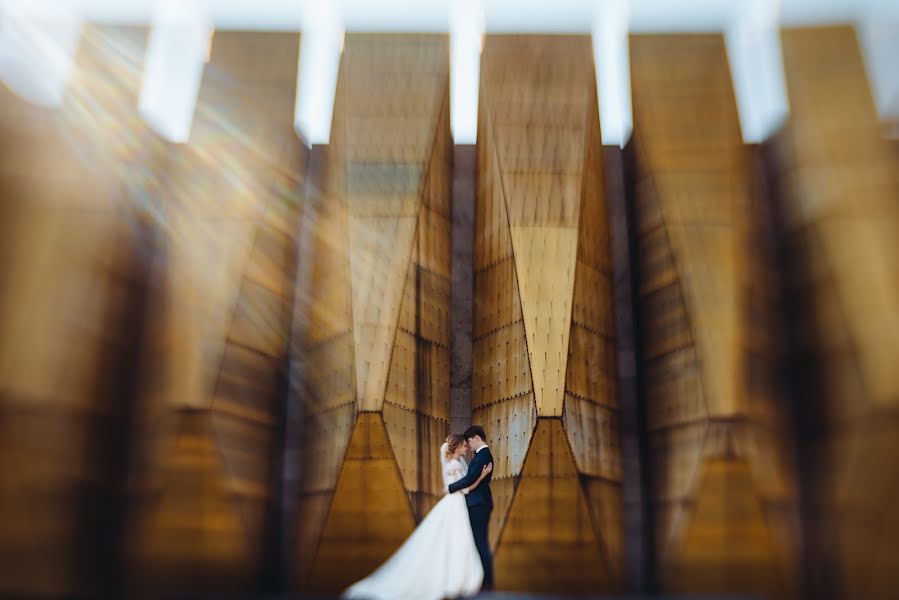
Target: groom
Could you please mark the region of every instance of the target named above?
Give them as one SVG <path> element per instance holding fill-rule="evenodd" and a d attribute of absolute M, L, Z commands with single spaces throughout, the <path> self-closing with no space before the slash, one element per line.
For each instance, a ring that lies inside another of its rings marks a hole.
<path fill-rule="evenodd" d="M 481 483 L 473 490 L 467 494 L 466 501 L 475 543 L 483 566 L 484 576 L 482 590 L 493 590 L 493 561 L 489 545 L 488 534 L 488 526 L 493 507 L 492 493 L 489 486 L 493 473 L 489 473 Z M 470 448 L 475 454 L 469 467 L 467 475 L 447 488 L 450 494 L 465 489 L 475 483 L 486 465 L 493 463 L 493 458 L 486 443 L 486 434 L 481 426 L 471 426 L 463 434 Z"/>

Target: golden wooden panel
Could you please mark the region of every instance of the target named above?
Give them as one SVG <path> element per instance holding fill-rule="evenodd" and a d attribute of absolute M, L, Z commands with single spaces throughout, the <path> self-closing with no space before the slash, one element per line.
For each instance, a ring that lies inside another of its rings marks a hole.
<path fill-rule="evenodd" d="M 439 448 L 449 431 L 449 383 L 451 227 L 451 178 L 452 140 L 450 135 L 448 89 L 440 75 L 439 63 L 435 62 L 429 68 L 434 69 L 431 90 L 443 90 L 436 98 L 436 121 L 430 124 L 434 135 L 428 148 L 427 169 L 420 191 L 421 203 L 414 247 L 400 314 L 400 322 L 392 353 L 387 396 L 383 410 L 385 422 L 406 489 L 410 496 L 416 521 L 422 519 L 441 496 L 443 485 L 439 460 L 434 460 L 434 448 Z M 440 42 L 429 38 L 425 54 L 436 52 L 432 57 L 436 62 L 440 56 Z"/>
<path fill-rule="evenodd" d="M 803 495 L 810 507 L 804 516 L 808 569 L 821 575 L 810 580 L 809 595 L 831 598 L 887 598 L 899 584 L 899 538 L 895 524 L 896 491 L 892 485 L 898 471 L 899 430 L 893 417 L 899 396 L 899 374 L 894 367 L 899 326 L 899 247 L 896 240 L 899 229 L 899 182 L 896 175 L 895 149 L 882 136 L 855 30 L 849 26 L 783 30 L 781 37 L 791 119 L 776 141 L 783 164 L 778 180 L 784 239 L 791 260 L 785 266 L 799 361 L 806 367 L 799 375 L 801 415 L 807 424 L 808 440 L 802 465 L 805 472 Z"/>
<path fill-rule="evenodd" d="M 389 358 L 398 323 L 403 288 L 406 281 L 412 254 L 416 223 L 415 218 L 362 218 L 350 217 L 350 248 L 351 280 L 356 364 L 357 403 L 360 410 L 379 410 L 383 401 L 389 369 Z"/>
<path fill-rule="evenodd" d="M 294 585 L 298 587 L 304 586 L 309 579 L 318 549 L 318 542 L 330 508 L 334 492 L 324 492 L 317 494 L 303 495 L 297 503 L 297 529 L 296 533 L 297 553 L 297 566 L 294 575 Z"/>
<path fill-rule="evenodd" d="M 592 271 L 609 276 L 612 269 L 612 262 L 608 208 L 605 199 L 606 182 L 602 158 L 602 149 L 599 129 L 588 128 L 588 146 L 586 158 L 586 167 L 583 174 L 584 180 L 582 188 L 583 195 L 580 208 L 580 220 L 578 228 L 578 261 Z M 599 318 L 607 318 L 611 324 L 611 317 L 605 317 L 606 310 Z M 598 115 L 593 118 L 598 122 Z"/>
<path fill-rule="evenodd" d="M 277 360 L 285 355 L 290 322 L 289 297 L 275 295 L 268 289 L 257 284 L 248 277 L 244 277 L 240 285 L 237 302 L 227 334 L 227 343 L 253 349 Z M 293 273 L 282 272 L 279 278 L 282 289 L 286 287 Z M 252 262 L 252 256 L 248 260 L 248 264 Z"/>
<path fill-rule="evenodd" d="M 594 403 L 588 400 L 569 395 L 565 399 L 566 407 L 563 422 L 579 473 L 584 475 L 599 476 L 611 481 L 620 482 L 622 477 L 621 468 L 621 452 L 618 427 L 619 409 Z"/>
<path fill-rule="evenodd" d="M 316 413 L 343 406 L 349 403 L 355 404 L 355 391 L 353 341 L 351 332 L 348 331 L 309 348 L 307 358 L 309 367 L 306 379 L 310 392 L 309 396 L 304 402 L 304 408 L 307 413 Z"/>
<path fill-rule="evenodd" d="M 730 416 L 740 411 L 742 400 L 740 390 L 742 370 L 738 353 L 741 304 L 738 300 L 740 271 L 743 265 L 736 261 L 737 246 L 745 244 L 737 232 L 723 228 L 691 228 L 688 232 L 672 225 L 669 230 L 683 235 L 673 235 L 675 245 L 682 248 L 683 264 L 687 266 L 684 278 L 687 290 L 686 298 L 693 326 L 693 335 L 703 362 L 704 394 L 708 411 L 714 416 Z M 716 260 L 707 260 L 712 255 Z"/>
<path fill-rule="evenodd" d="M 518 227 L 525 228 L 543 225 L 553 227 L 574 227 L 578 220 L 578 209 L 581 197 L 582 175 L 578 172 L 572 174 L 546 173 L 540 172 L 539 166 L 523 172 L 502 171 L 503 188 L 506 196 L 510 222 L 514 230 Z M 584 134 L 581 127 L 579 133 Z M 565 134 L 571 136 L 571 131 Z"/>
<path fill-rule="evenodd" d="M 431 416 L 448 422 L 449 418 L 449 349 L 416 338 L 405 331 L 398 331 L 392 355 L 389 380 L 385 401 L 423 415 Z"/>
<path fill-rule="evenodd" d="M 490 83 L 488 100 L 500 124 L 540 123 L 561 128 L 568 126 L 582 126 L 584 116 L 595 97 L 593 93 L 594 84 L 590 74 L 592 55 L 589 36 L 517 35 L 491 35 L 485 40 L 483 67 L 484 79 Z"/>
<path fill-rule="evenodd" d="M 337 194 L 331 194 L 326 191 L 325 196 L 316 207 L 314 224 L 304 233 L 313 239 L 314 259 L 309 267 L 314 288 L 300 299 L 308 304 L 308 322 L 305 334 L 308 344 L 313 345 L 344 332 L 351 332 L 353 324 L 353 316 L 351 300 L 348 233 L 347 222 L 348 217 L 345 202 Z M 341 170 L 329 164 L 328 173 Z"/>
<path fill-rule="evenodd" d="M 296 246 L 293 241 L 299 226 L 300 203 L 295 198 L 285 199 L 266 207 L 266 213 L 257 230 L 253 248 L 248 258 L 244 278 L 266 289 L 272 294 L 281 298 L 290 298 L 293 294 L 292 277 L 295 265 Z"/>
<path fill-rule="evenodd" d="M 542 416 L 561 416 L 562 410 L 568 354 L 568 341 L 571 324 L 571 305 L 573 296 L 577 239 L 577 231 L 573 229 L 540 227 L 512 227 L 512 234 L 524 322 L 528 343 L 528 349 L 538 414 Z"/>
<path fill-rule="evenodd" d="M 616 357 L 614 341 L 606 336 L 576 324 L 573 324 L 569 338 L 569 359 L 565 385 L 566 392 L 574 396 L 590 399 L 595 402 L 617 407 L 618 399 L 616 393 Z"/>
<path fill-rule="evenodd" d="M 598 478 L 581 476 L 581 483 L 592 519 L 595 534 L 612 573 L 623 573 L 625 560 L 624 545 L 624 523 L 622 517 L 622 486 L 620 481 L 613 481 Z"/>
<path fill-rule="evenodd" d="M 491 542 L 495 545 L 499 588 L 532 591 L 593 592 L 614 590 L 620 571 L 620 533 L 609 532 L 615 543 L 606 546 L 591 515 L 605 524 L 620 518 L 620 491 L 616 480 L 609 479 L 610 488 L 587 500 L 580 486 L 585 471 L 620 478 L 614 333 L 611 309 L 610 252 L 595 83 L 589 39 L 584 36 L 487 36 L 482 60 L 475 221 L 475 281 L 473 369 L 474 421 L 485 426 L 496 462 Z M 554 451 L 558 459 L 552 468 L 542 463 Z M 555 432 L 550 452 L 547 432 L 538 439 L 539 431 Z"/>
<path fill-rule="evenodd" d="M 432 146 L 434 129 L 448 81 L 447 74 L 448 43 L 444 36 L 407 34 L 387 35 L 354 34 L 347 37 L 342 62 L 343 75 L 340 84 L 346 86 L 348 160 L 361 162 L 426 163 L 429 150 Z"/>
<path fill-rule="evenodd" d="M 636 36 L 631 38 L 637 178 L 635 207 L 638 239 L 638 311 L 642 321 L 641 358 L 644 372 L 656 557 L 663 590 L 679 593 L 754 593 L 760 585 L 769 597 L 795 597 L 799 586 L 798 496 L 795 488 L 787 398 L 782 380 L 772 375 L 782 367 L 784 326 L 778 321 L 778 282 L 770 232 L 773 222 L 752 179 L 752 155 L 742 143 L 723 38 L 718 35 Z M 717 465 L 728 472 L 751 473 L 738 483 L 746 488 L 730 507 L 702 478 Z M 716 532 L 745 531 L 766 542 L 743 554 L 732 548 L 720 554 L 721 565 L 706 558 L 720 547 L 740 544 L 715 540 Z M 744 511 L 747 496 L 758 500 L 759 512 Z"/>
<path fill-rule="evenodd" d="M 212 414 L 206 411 L 189 411 L 172 414 L 174 426 L 168 450 L 164 483 L 159 489 L 152 489 L 147 502 L 138 510 L 129 533 L 132 540 L 129 559 L 140 568 L 132 583 L 138 590 L 157 589 L 209 589 L 210 584 L 223 590 L 231 586 L 246 588 L 250 583 L 251 571 L 246 567 L 254 562 L 253 556 L 260 551 L 259 527 L 249 528 L 233 499 L 233 492 L 226 483 L 227 478 L 212 423 Z"/>
<path fill-rule="evenodd" d="M 647 407 L 647 428 L 651 430 L 692 423 L 705 419 L 707 414 L 700 372 L 701 368 L 693 345 L 647 360 L 645 367 Z"/>
<path fill-rule="evenodd" d="M 474 409 L 473 421 L 482 425 L 485 429 L 494 459 L 494 478 L 512 477 L 520 474 L 523 463 L 537 420 L 537 414 L 532 393 L 521 395 Z"/>
<path fill-rule="evenodd" d="M 520 481 L 501 534 L 495 557 L 497 584 L 500 588 L 533 592 L 582 593 L 614 588 L 613 573 L 596 539 L 588 507 L 580 485 L 576 466 L 560 421 L 553 419 L 540 419 L 538 423 L 522 472 Z"/>
<path fill-rule="evenodd" d="M 305 486 L 300 503 L 301 534 L 299 590 L 332 594 L 368 573 L 397 548 L 416 522 L 437 502 L 442 485 L 438 449 L 448 433 L 449 403 L 449 333 L 452 141 L 449 129 L 448 82 L 448 43 L 445 35 L 348 35 L 337 88 L 332 134 L 321 184 L 323 190 L 311 224 L 318 243 L 310 292 L 311 327 L 307 334 L 310 354 L 307 378 L 315 397 L 306 399 L 310 409 L 303 456 L 316 485 Z M 387 492 L 388 509 L 379 498 Z M 354 436 L 344 456 L 350 430 Z M 361 452 L 360 443 L 373 446 Z"/>
<path fill-rule="evenodd" d="M 475 341 L 473 348 L 473 376 L 472 405 L 475 410 L 487 405 L 533 392 L 531 374 L 527 351 L 527 342 L 523 323 L 518 322 Z"/>
<path fill-rule="evenodd" d="M 442 497 L 443 479 L 439 454 L 439 449 L 449 433 L 448 421 L 435 418 L 385 402 L 383 409 L 384 422 L 406 490 L 411 496 L 416 521 L 423 519 L 432 505 Z"/>
<path fill-rule="evenodd" d="M 116 520 L 127 505 L 127 456 L 138 388 L 138 367 L 148 299 L 152 295 L 151 262 L 155 257 L 154 228 L 130 194 L 152 193 L 158 146 L 136 114 L 138 84 L 129 60 L 144 53 L 146 31 L 84 27 L 62 106 L 52 110 L 31 106 L 4 86 L 0 96 L 0 282 L 0 436 L 0 587 L 8 597 L 92 597 L 121 594 L 120 583 L 105 575 L 121 566 L 121 522 Z M 125 180 L 129 165 L 148 175 Z"/>
<path fill-rule="evenodd" d="M 491 481 L 491 491 L 494 503 L 494 507 L 488 527 L 489 539 L 492 551 L 495 554 L 504 525 L 520 478 L 508 476 L 509 477 L 494 477 Z"/>
<path fill-rule="evenodd" d="M 479 273 L 500 262 L 509 259 L 513 252 L 502 178 L 491 133 L 487 126 L 487 122 L 491 114 L 486 102 L 480 102 L 479 106 L 478 137 L 480 141 L 476 148 L 476 176 L 475 229 L 477 233 L 474 240 L 475 272 Z"/>
<path fill-rule="evenodd" d="M 346 404 L 336 408 L 306 416 L 304 426 L 303 480 L 304 492 L 320 492 L 332 489 L 336 481 L 349 439 L 354 427 L 355 413 L 353 404 Z"/>
<path fill-rule="evenodd" d="M 308 588 L 313 591 L 341 590 L 369 573 L 386 560 L 411 532 L 415 525 L 411 508 L 381 415 L 376 413 L 363 413 L 358 416 L 323 529 Z"/>
<path fill-rule="evenodd" d="M 519 289 L 514 259 L 510 253 L 508 257 L 479 272 L 475 280 L 474 314 L 473 333 L 474 337 L 481 338 L 522 319 L 522 314 L 518 290 Z"/>
<path fill-rule="evenodd" d="M 450 280 L 451 248 L 451 222 L 449 218 L 432 209 L 423 205 L 419 219 L 418 242 L 416 251 L 419 264 L 428 271 L 446 280 Z M 449 166 L 440 164 L 435 170 L 449 171 Z M 447 198 L 449 190 L 445 187 L 444 191 Z"/>
<path fill-rule="evenodd" d="M 575 281 L 572 308 L 572 324 L 580 325 L 585 329 L 603 335 L 608 339 L 614 336 L 613 309 L 611 294 L 611 279 L 608 271 L 600 271 L 592 267 L 582 259 L 583 251 L 579 249 L 575 275 Z M 588 230 L 591 228 L 585 224 L 580 230 Z"/>
<path fill-rule="evenodd" d="M 692 509 L 692 516 L 672 561 L 668 566 L 664 586 L 676 593 L 719 593 L 723 590 L 738 589 L 765 597 L 782 597 L 790 593 L 790 583 L 794 576 L 783 569 L 767 518 L 764 500 L 759 496 L 748 462 L 723 459 L 708 461 L 704 466 L 699 485 L 696 504 Z"/>
<path fill-rule="evenodd" d="M 275 362 L 269 356 L 235 345 L 231 345 L 226 348 L 216 386 L 214 406 L 220 411 L 236 416 L 241 416 L 261 424 L 272 425 L 276 422 L 275 413 L 278 400 L 279 381 L 274 370 Z"/>
<path fill-rule="evenodd" d="M 294 241 L 299 222 L 302 151 L 290 121 L 299 35 L 226 32 L 216 36 L 198 99 L 197 116 L 188 145 L 170 149 L 173 166 L 164 173 L 160 202 L 164 205 L 166 269 L 164 297 L 160 303 L 164 337 L 158 350 L 163 361 L 157 375 L 164 384 L 146 393 L 135 481 L 144 495 L 130 525 L 129 586 L 136 593 L 149 595 L 183 589 L 254 590 L 264 569 L 266 514 L 273 488 L 275 443 L 292 309 L 296 246 Z M 271 57 L 265 69 L 253 70 L 251 51 L 267 47 Z M 186 454 L 185 443 L 202 449 L 204 454 Z M 249 91 L 265 99 L 262 112 Z"/>

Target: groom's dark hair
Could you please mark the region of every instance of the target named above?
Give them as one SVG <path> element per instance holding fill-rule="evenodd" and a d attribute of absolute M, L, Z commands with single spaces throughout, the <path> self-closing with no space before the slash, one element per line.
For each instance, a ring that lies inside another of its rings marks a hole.
<path fill-rule="evenodd" d="M 470 439 L 476 436 L 480 437 L 482 441 L 486 442 L 487 440 L 486 435 L 484 430 L 481 426 L 475 425 L 470 427 L 465 431 L 463 435 L 466 440 Z"/>

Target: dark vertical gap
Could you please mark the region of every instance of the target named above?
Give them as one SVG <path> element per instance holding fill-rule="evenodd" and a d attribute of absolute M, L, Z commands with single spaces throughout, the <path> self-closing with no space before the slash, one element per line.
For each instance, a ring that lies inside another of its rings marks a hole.
<path fill-rule="evenodd" d="M 282 556 L 285 551 L 285 546 L 283 542 L 285 517 L 283 472 L 286 461 L 284 455 L 287 430 L 287 403 L 289 380 L 289 353 L 285 352 L 284 356 L 279 359 L 277 368 L 274 374 L 276 395 L 273 404 L 273 416 L 276 422 L 272 432 L 273 439 L 270 450 L 269 463 L 271 471 L 269 476 L 270 490 L 263 523 L 263 556 L 259 587 L 265 593 L 278 593 L 284 591 L 282 587 L 285 580 L 284 571 L 287 567 Z"/>
<path fill-rule="evenodd" d="M 97 413 L 88 419 L 87 462 L 97 475 L 95 479 L 79 488 L 75 494 L 76 531 L 73 537 L 73 550 L 79 576 L 86 584 L 91 597 L 114 599 L 124 596 L 126 542 L 125 538 L 126 520 L 129 505 L 128 480 L 134 447 L 136 408 L 139 392 L 140 380 L 151 284 L 151 266 L 156 247 L 155 233 L 149 224 L 139 220 L 123 225 L 129 243 L 119 246 L 119 251 L 128 253 L 124 259 L 127 268 L 116 267 L 113 273 L 105 272 L 102 276 L 113 279 L 111 286 L 128 286 L 122 311 L 109 310 L 97 330 L 107 340 L 104 355 L 99 358 L 99 369 L 95 376 L 93 395 L 98 401 Z"/>
<path fill-rule="evenodd" d="M 630 298 L 626 305 L 632 314 L 633 356 L 633 380 L 632 387 L 633 409 L 631 413 L 637 445 L 638 464 L 637 477 L 639 489 L 639 520 L 641 525 L 635 535 L 640 549 L 638 575 L 639 593 L 658 594 L 655 539 L 655 517 L 653 509 L 652 468 L 647 422 L 645 382 L 642 359 L 645 355 L 643 323 L 640 312 L 639 290 L 640 272 L 640 257 L 636 209 L 637 156 L 633 138 L 621 151 L 621 171 L 623 179 L 622 197 L 624 206 L 623 216 L 626 227 L 626 245 L 629 258 L 629 273 L 625 279 L 630 289 Z"/>
<path fill-rule="evenodd" d="M 613 290 L 614 335 L 615 340 L 617 388 L 620 408 L 619 441 L 622 470 L 622 484 L 623 586 L 624 590 L 637 593 L 644 591 L 643 580 L 644 576 L 642 532 L 644 525 L 640 512 L 643 500 L 640 477 L 639 430 L 636 417 L 637 401 L 635 390 L 636 364 L 634 353 L 634 313 L 631 283 L 631 258 L 624 165 L 621 148 L 604 145 L 602 149 L 611 261 L 611 279 Z"/>
<path fill-rule="evenodd" d="M 298 511 L 301 492 L 302 462 L 302 426 L 305 377 L 305 344 L 304 339 L 307 322 L 308 301 L 304 295 L 309 288 L 315 248 L 313 236 L 315 225 L 315 207 L 320 197 L 327 166 L 327 146 L 317 145 L 303 151 L 299 170 L 306 173 L 299 191 L 300 206 L 293 246 L 294 283 L 289 303 L 291 313 L 288 338 L 281 379 L 279 443 L 275 445 L 274 478 L 277 484 L 272 493 L 271 519 L 266 534 L 268 553 L 267 560 L 272 566 L 266 576 L 272 593 L 289 593 L 296 588 L 298 528 Z"/>
<path fill-rule="evenodd" d="M 284 542 L 286 511 L 284 492 L 284 472 L 286 461 L 287 424 L 290 378 L 291 340 L 292 336 L 288 336 L 283 355 L 279 357 L 273 374 L 275 395 L 272 404 L 274 423 L 269 458 L 270 473 L 268 478 L 270 492 L 263 520 L 263 549 L 262 566 L 258 588 L 265 593 L 279 593 L 284 591 L 286 563 L 283 556 L 286 550 Z M 298 247 L 299 233 L 296 233 L 281 257 L 292 281 L 296 281 L 299 266 Z M 288 312 L 296 304 L 295 291 L 293 288 L 286 304 Z M 293 315 L 288 313 L 285 321 L 288 331 L 292 331 Z M 274 202 L 282 201 L 279 197 Z"/>
<path fill-rule="evenodd" d="M 782 132 L 757 148 L 755 158 L 764 187 L 765 196 L 774 232 L 773 239 L 775 254 L 778 264 L 778 282 L 781 288 L 781 316 L 785 329 L 785 356 L 779 376 L 789 395 L 792 421 L 793 447 L 797 463 L 798 497 L 801 547 L 800 564 L 801 596 L 810 600 L 824 600 L 838 596 L 835 565 L 826 564 L 826 569 L 812 559 L 812 553 L 824 555 L 830 550 L 819 546 L 814 534 L 816 512 L 813 504 L 814 472 L 822 467 L 816 464 L 813 453 L 816 424 L 826 408 L 819 403 L 813 407 L 808 405 L 807 399 L 821 396 L 808 386 L 817 379 L 808 375 L 810 366 L 803 355 L 802 344 L 803 334 L 801 328 L 802 314 L 811 308 L 801 301 L 792 283 L 795 279 L 796 270 L 806 259 L 791 252 L 786 224 L 787 199 L 783 193 L 783 178 L 787 163 L 779 154 L 784 142 Z"/>
<path fill-rule="evenodd" d="M 452 207 L 451 262 L 451 303 L 450 310 L 451 330 L 450 355 L 451 359 L 450 378 L 451 395 L 450 418 L 450 430 L 455 433 L 461 433 L 472 421 L 473 323 L 474 273 L 474 221 L 476 173 L 476 145 L 454 145 L 453 153 Z"/>

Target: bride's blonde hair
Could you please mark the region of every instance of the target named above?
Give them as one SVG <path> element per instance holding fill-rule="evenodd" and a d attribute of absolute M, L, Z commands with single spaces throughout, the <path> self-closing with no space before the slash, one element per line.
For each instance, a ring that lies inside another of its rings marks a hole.
<path fill-rule="evenodd" d="M 464 444 L 466 440 L 461 434 L 450 434 L 446 439 L 447 448 L 446 453 L 446 458 L 449 459 L 453 457 L 458 447 Z"/>

